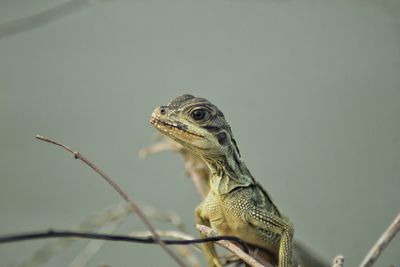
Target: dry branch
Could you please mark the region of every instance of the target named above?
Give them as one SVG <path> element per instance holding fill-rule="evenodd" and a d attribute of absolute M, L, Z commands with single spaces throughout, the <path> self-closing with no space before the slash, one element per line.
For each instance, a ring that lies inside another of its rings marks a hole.
<path fill-rule="evenodd" d="M 390 242 L 400 229 L 400 213 L 399 213 L 392 223 L 389 226 L 384 232 L 371 249 L 360 265 L 360 267 L 369 267 L 373 266 L 373 265 L 378 258 L 382 252 Z"/>
<path fill-rule="evenodd" d="M 158 244 L 153 235 L 145 236 L 133 236 L 110 234 L 99 233 L 89 232 L 71 231 L 61 230 L 51 230 L 12 234 L 3 236 L 0 236 L 0 244 L 24 241 L 31 240 L 35 240 L 49 238 L 72 238 L 89 239 L 104 240 L 122 242 L 138 243 L 147 244 Z M 196 239 L 183 239 L 179 240 L 175 239 L 164 239 L 163 242 L 166 245 L 187 245 L 205 243 L 210 242 L 214 242 L 222 240 L 232 241 L 234 242 L 243 243 L 242 240 L 234 236 L 209 236 L 211 237 Z"/>
<path fill-rule="evenodd" d="M 36 135 L 36 138 L 42 141 L 50 143 L 59 146 L 63 148 L 74 155 L 74 158 L 82 161 L 90 167 L 109 183 L 120 195 L 124 199 L 128 202 L 132 209 L 138 216 L 152 234 L 154 238 L 159 245 L 170 257 L 174 259 L 177 264 L 182 267 L 186 267 L 185 263 L 178 257 L 176 256 L 174 252 L 167 247 L 157 234 L 154 228 L 150 222 L 144 214 L 138 205 L 133 200 L 114 180 L 98 167 L 88 159 L 78 152 L 71 149 L 67 146 L 63 144 L 53 140 L 49 138 L 38 135 Z"/>

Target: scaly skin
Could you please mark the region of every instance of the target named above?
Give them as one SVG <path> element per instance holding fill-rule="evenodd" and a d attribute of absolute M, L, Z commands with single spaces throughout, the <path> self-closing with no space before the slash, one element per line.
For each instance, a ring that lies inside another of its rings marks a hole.
<path fill-rule="evenodd" d="M 242 160 L 230 127 L 226 121 L 222 112 L 214 105 L 204 98 L 197 98 L 190 95 L 183 95 L 173 99 L 168 105 L 156 108 L 151 117 L 151 123 L 162 133 L 176 141 L 201 158 L 207 165 L 210 171 L 210 190 L 206 198 L 196 209 L 195 213 L 197 223 L 210 226 L 221 235 L 229 235 L 236 236 L 248 243 L 261 248 L 269 250 L 277 256 L 279 267 L 293 267 L 293 227 L 287 218 L 282 215 L 268 194 L 253 177 Z M 205 254 L 209 266 L 222 266 L 213 245 L 210 243 L 205 246 Z"/>

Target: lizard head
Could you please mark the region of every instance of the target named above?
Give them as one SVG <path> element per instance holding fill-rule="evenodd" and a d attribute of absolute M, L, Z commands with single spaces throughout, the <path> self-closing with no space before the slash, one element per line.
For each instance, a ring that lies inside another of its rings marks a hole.
<path fill-rule="evenodd" d="M 193 152 L 200 155 L 217 156 L 222 156 L 231 152 L 232 147 L 239 153 L 229 125 L 226 121 L 224 115 L 217 107 L 207 100 L 203 98 L 199 98 L 186 94 L 172 99 L 168 105 L 157 107 L 152 114 L 150 121 L 153 126 L 163 134 L 171 138 Z"/>

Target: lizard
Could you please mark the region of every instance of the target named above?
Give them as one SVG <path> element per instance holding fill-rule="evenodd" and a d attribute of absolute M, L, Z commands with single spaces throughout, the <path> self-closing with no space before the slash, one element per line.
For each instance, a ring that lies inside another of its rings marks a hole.
<path fill-rule="evenodd" d="M 153 112 L 150 119 L 151 124 L 163 134 L 179 143 L 188 150 L 202 159 L 210 170 L 209 185 L 210 189 L 205 199 L 195 210 L 196 222 L 214 228 L 219 234 L 235 236 L 250 244 L 272 252 L 278 258 L 278 267 L 294 267 L 293 252 L 293 243 L 294 227 L 287 217 L 283 215 L 268 193 L 254 178 L 243 161 L 232 131 L 223 114 L 217 107 L 206 99 L 186 94 L 172 99 L 168 105 L 157 107 Z M 212 243 L 206 243 L 204 250 L 207 262 L 210 267 L 221 267 L 222 265 Z"/>
<path fill-rule="evenodd" d="M 157 139 L 157 142 L 149 147 L 141 149 L 139 153 L 139 158 L 144 158 L 152 154 L 155 154 L 164 151 L 171 151 L 176 152 L 181 155 L 184 161 L 184 166 L 186 174 L 191 177 L 196 188 L 202 199 L 206 197 L 210 189 L 209 186 L 209 169 L 202 159 L 197 156 L 172 139 L 160 133 Z M 293 252 L 295 261 L 298 266 L 307 267 L 326 267 L 330 266 L 328 262 L 323 259 L 302 242 L 295 239 L 294 242 Z M 262 264 L 266 263 L 275 264 L 276 260 L 272 254 L 269 251 L 255 247 L 246 244 L 249 254 Z M 224 255 L 226 256 L 219 257 L 223 259 L 224 265 L 240 260 L 237 257 Z"/>

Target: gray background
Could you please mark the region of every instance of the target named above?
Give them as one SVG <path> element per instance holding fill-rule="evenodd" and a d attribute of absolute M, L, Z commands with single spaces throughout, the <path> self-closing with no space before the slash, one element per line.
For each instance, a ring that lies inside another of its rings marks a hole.
<path fill-rule="evenodd" d="M 51 228 L 63 229 L 80 222 L 87 216 L 120 201 L 119 196 L 88 168 L 57 148 L 34 140 L 34 135 L 38 133 L 56 138 L 83 152 L 110 174 L 136 199 L 162 210 L 176 210 L 194 234 L 192 210 L 200 200 L 190 180 L 184 178 L 181 159 L 176 154 L 164 153 L 140 161 L 137 156 L 138 150 L 151 144 L 155 131 L 148 122 L 149 116 L 155 106 L 165 104 L 174 96 L 185 93 L 206 97 L 222 109 L 231 125 L 244 158 L 253 173 L 267 189 L 296 226 L 296 235 L 327 260 L 342 252 L 346 258 L 346 266 L 354 266 L 359 263 L 370 247 L 399 211 L 400 195 L 400 1 L 311 1 L 154 1 L 74 1 L 31 21 L 25 18 L 65 3 L 60 0 L 0 0 L 0 234 Z M 173 261 L 156 246 L 108 243 L 88 266 L 107 263 L 113 266 L 174 266 Z M 11 266 L 32 254 L 44 241 L 0 245 L 0 266 Z M 400 240 L 398 236 L 384 253 L 377 266 L 400 265 Z M 48 266 L 65 266 L 84 245 L 83 241 L 51 259 Z M 139 221 L 132 220 L 118 232 L 145 229 Z M 168 229 L 172 226 L 162 224 L 159 228 Z"/>

